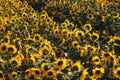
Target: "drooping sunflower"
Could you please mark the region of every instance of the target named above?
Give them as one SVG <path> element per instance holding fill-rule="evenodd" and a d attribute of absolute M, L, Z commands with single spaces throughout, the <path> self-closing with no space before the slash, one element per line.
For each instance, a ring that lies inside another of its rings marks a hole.
<path fill-rule="evenodd" d="M 16 58 L 19 60 L 24 60 L 24 56 L 21 51 L 18 51 L 18 55 L 17 53 Z"/>
<path fill-rule="evenodd" d="M 4 75 L 3 71 L 0 70 L 0 80 L 6 80 L 5 77 L 5 73 Z"/>
<path fill-rule="evenodd" d="M 0 53 L 4 53 L 8 52 L 8 44 L 6 43 L 1 43 L 0 48 Z"/>
<path fill-rule="evenodd" d="M 117 67 L 113 72 L 115 77 L 119 79 L 120 79 L 120 67 Z"/>
<path fill-rule="evenodd" d="M 84 69 L 83 70 L 82 74 L 79 78 L 79 80 L 85 80 L 85 79 L 87 76 L 88 72 L 86 71 L 89 69 L 86 68 Z"/>
<path fill-rule="evenodd" d="M 97 68 L 96 66 L 96 68 L 92 70 L 93 75 L 91 76 L 96 79 L 97 79 L 102 77 L 105 71 L 104 68 L 100 67 L 102 68 Z"/>

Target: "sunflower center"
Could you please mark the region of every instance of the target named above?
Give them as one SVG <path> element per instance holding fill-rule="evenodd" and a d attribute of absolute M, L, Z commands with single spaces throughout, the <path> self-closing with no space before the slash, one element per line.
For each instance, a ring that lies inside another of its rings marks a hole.
<path fill-rule="evenodd" d="M 3 77 L 3 75 L 4 74 L 0 73 L 0 77 Z"/>
<path fill-rule="evenodd" d="M 73 70 L 78 71 L 78 67 L 77 66 L 73 66 Z"/>
<path fill-rule="evenodd" d="M 44 67 L 45 71 L 49 70 L 48 66 L 46 64 Z"/>
<path fill-rule="evenodd" d="M 120 71 L 118 71 L 117 74 L 120 75 Z"/>
<path fill-rule="evenodd" d="M 106 52 L 105 57 L 108 57 L 110 55 L 107 53 Z"/>
<path fill-rule="evenodd" d="M 94 60 L 97 62 L 100 60 L 96 59 Z"/>
<path fill-rule="evenodd" d="M 13 74 L 12 77 L 16 77 L 16 74 Z"/>
<path fill-rule="evenodd" d="M 86 26 L 86 30 L 89 30 L 90 28 L 90 26 Z"/>
<path fill-rule="evenodd" d="M 43 51 L 43 55 L 47 55 L 49 53 L 48 50 L 44 49 Z"/>
<path fill-rule="evenodd" d="M 4 38 L 4 41 L 7 42 L 8 42 L 8 38 Z"/>
<path fill-rule="evenodd" d="M 24 73 L 27 75 L 30 73 L 28 71 Z"/>
<path fill-rule="evenodd" d="M 10 52 L 13 52 L 14 50 L 14 49 L 10 47 L 11 48 L 8 48 L 9 53 Z"/>
<path fill-rule="evenodd" d="M 97 69 L 96 74 L 100 74 L 100 70 L 98 70 Z"/>
<path fill-rule="evenodd" d="M 74 46 L 77 46 L 77 43 L 75 43 Z"/>
<path fill-rule="evenodd" d="M 80 33 L 78 33 L 78 36 L 82 36 L 82 34 Z"/>
<path fill-rule="evenodd" d="M 37 36 L 34 37 L 36 38 L 34 39 L 39 40 L 39 37 Z"/>
<path fill-rule="evenodd" d="M 17 65 L 17 62 L 16 61 L 12 61 L 12 65 L 15 66 Z"/>
<path fill-rule="evenodd" d="M 1 29 L 1 32 L 5 30 Z"/>
<path fill-rule="evenodd" d="M 58 64 L 60 67 L 63 63 L 63 61 L 59 61 Z"/>
<path fill-rule="evenodd" d="M 49 71 L 51 72 L 48 72 L 49 77 L 50 76 L 53 75 L 53 72 Z"/>
<path fill-rule="evenodd" d="M 37 74 L 39 74 L 41 73 L 37 70 L 35 70 L 36 75 Z"/>
<path fill-rule="evenodd" d="M 96 40 L 97 38 L 97 36 L 92 36 L 92 40 Z"/>
<path fill-rule="evenodd" d="M 6 50 L 6 46 L 4 46 L 3 45 L 2 50 Z"/>

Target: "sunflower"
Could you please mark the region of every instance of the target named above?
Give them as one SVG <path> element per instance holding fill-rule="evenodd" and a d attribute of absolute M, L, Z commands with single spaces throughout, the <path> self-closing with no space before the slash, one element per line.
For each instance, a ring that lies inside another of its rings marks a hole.
<path fill-rule="evenodd" d="M 16 32 L 20 32 L 20 29 L 18 25 L 16 24 L 14 24 L 13 31 Z"/>
<path fill-rule="evenodd" d="M 8 44 L 6 43 L 1 43 L 0 48 L 0 53 L 4 53 L 8 52 Z"/>
<path fill-rule="evenodd" d="M 75 32 L 75 36 L 80 42 L 81 38 L 82 37 L 85 35 L 83 31 L 81 30 L 79 30 Z"/>
<path fill-rule="evenodd" d="M 67 26 L 70 31 L 73 31 L 74 30 L 76 26 L 72 23 L 68 23 L 70 24 Z"/>
<path fill-rule="evenodd" d="M 90 40 L 94 42 L 96 42 L 99 38 L 99 34 L 94 32 L 93 33 L 88 35 L 90 35 Z"/>
<path fill-rule="evenodd" d="M 108 36 L 110 34 L 108 30 L 103 30 L 103 32 L 102 32 L 104 36 Z"/>
<path fill-rule="evenodd" d="M 101 64 L 101 62 L 99 56 L 95 55 L 97 56 L 92 56 L 92 64 L 95 65 Z"/>
<path fill-rule="evenodd" d="M 37 61 L 35 57 L 31 54 L 28 61 L 32 61 L 31 65 L 32 64 L 35 66 L 37 66 Z"/>
<path fill-rule="evenodd" d="M 70 22 L 67 18 L 64 22 L 68 25 L 70 24 Z"/>
<path fill-rule="evenodd" d="M 18 67 L 22 65 L 22 61 L 17 59 L 16 57 L 12 57 L 9 61 L 10 65 L 14 67 L 14 68 Z"/>
<path fill-rule="evenodd" d="M 106 42 L 109 44 L 115 41 L 114 36 L 108 36 L 109 40 Z"/>
<path fill-rule="evenodd" d="M 82 66 L 80 61 L 81 60 L 77 61 L 72 65 L 72 70 L 75 71 L 81 71 L 82 70 Z"/>
<path fill-rule="evenodd" d="M 83 47 L 87 50 L 89 51 L 87 52 L 90 52 L 92 54 L 96 54 L 96 50 L 97 52 L 96 47 L 93 46 L 89 44 L 87 44 Z"/>
<path fill-rule="evenodd" d="M 73 41 L 72 43 L 72 47 L 74 48 L 78 48 L 77 47 L 79 44 L 79 42 L 77 41 Z"/>
<path fill-rule="evenodd" d="M 105 71 L 104 68 L 100 67 L 102 68 L 97 68 L 96 66 L 96 68 L 92 70 L 93 75 L 91 76 L 94 77 L 96 79 L 101 78 L 103 75 Z"/>
<path fill-rule="evenodd" d="M 18 77 L 18 73 L 14 71 L 13 70 L 10 74 L 10 79 L 13 80 L 17 79 Z"/>
<path fill-rule="evenodd" d="M 31 78 L 32 72 L 31 68 L 30 68 L 26 70 L 25 73 L 25 79 L 28 80 L 29 80 L 30 76 Z"/>
<path fill-rule="evenodd" d="M 54 67 L 60 70 L 62 70 L 67 66 L 69 65 L 67 64 L 68 62 L 67 63 L 68 60 L 64 58 L 59 58 L 55 60 L 57 61 L 54 62 Z"/>
<path fill-rule="evenodd" d="M 27 18 L 28 14 L 24 12 L 23 14 L 22 12 L 22 17 L 23 19 Z"/>
<path fill-rule="evenodd" d="M 68 31 L 67 29 L 62 29 L 61 33 L 61 37 L 64 38 L 66 38 Z"/>
<path fill-rule="evenodd" d="M 3 40 L 4 42 L 9 44 L 10 42 L 10 36 L 4 36 Z"/>
<path fill-rule="evenodd" d="M 52 24 L 53 22 L 52 18 L 48 17 L 46 20 L 46 24 Z"/>
<path fill-rule="evenodd" d="M 0 57 L 0 62 L 2 65 L 2 67 L 4 67 L 6 63 L 6 60 Z"/>
<path fill-rule="evenodd" d="M 39 68 L 33 68 L 32 71 L 33 69 L 33 73 L 32 74 L 35 79 L 40 79 L 41 73 L 41 72 Z"/>
<path fill-rule="evenodd" d="M 70 40 L 73 36 L 73 32 L 71 31 L 70 30 L 67 34 L 67 40 Z"/>
<path fill-rule="evenodd" d="M 59 29 L 55 29 L 54 32 L 54 36 L 58 38 L 60 37 L 60 33 Z"/>
<path fill-rule="evenodd" d="M 62 23 L 61 24 L 62 29 L 67 29 L 67 25 L 68 27 L 67 23 L 64 22 Z"/>
<path fill-rule="evenodd" d="M 24 56 L 21 51 L 18 51 L 18 55 L 17 53 L 16 58 L 19 60 L 24 60 Z"/>
<path fill-rule="evenodd" d="M 94 19 L 94 15 L 92 14 L 88 14 L 87 17 L 89 20 L 93 20 Z"/>
<path fill-rule="evenodd" d="M 119 17 L 119 13 L 114 12 L 113 14 L 112 12 L 112 18 L 118 18 Z"/>
<path fill-rule="evenodd" d="M 50 50 L 46 47 L 45 47 L 39 50 L 39 52 L 40 56 L 45 58 L 50 54 Z"/>
<path fill-rule="evenodd" d="M 117 67 L 113 72 L 115 77 L 119 79 L 120 79 L 120 67 Z"/>
<path fill-rule="evenodd" d="M 5 77 L 5 73 L 4 75 L 3 71 L 0 70 L 0 80 L 6 80 Z"/>
<path fill-rule="evenodd" d="M 39 18 L 41 19 L 39 20 L 46 20 L 47 16 L 46 14 L 41 14 Z"/>
<path fill-rule="evenodd" d="M 120 56 L 118 56 L 117 59 L 117 64 L 120 65 Z"/>
<path fill-rule="evenodd" d="M 88 51 L 85 47 L 81 47 L 80 50 L 80 51 L 79 53 L 81 57 L 87 56 L 88 55 Z"/>
<path fill-rule="evenodd" d="M 5 27 L 0 27 L 0 34 L 4 34 L 4 33 L 6 29 Z"/>
<path fill-rule="evenodd" d="M 101 51 L 101 56 L 102 60 L 109 60 L 111 55 L 109 52 Z"/>
<path fill-rule="evenodd" d="M 83 26 L 83 31 L 84 29 L 86 34 L 90 32 L 91 30 L 92 32 L 92 28 L 91 24 L 88 23 Z"/>
<path fill-rule="evenodd" d="M 17 52 L 17 50 L 16 46 L 12 45 L 9 45 L 8 49 L 9 53 L 14 54 L 18 53 Z"/>
<path fill-rule="evenodd" d="M 42 41 L 42 38 L 40 34 L 35 34 L 34 36 L 35 42 L 39 42 Z"/>
<path fill-rule="evenodd" d="M 51 79 L 55 77 L 57 76 L 55 75 L 57 75 L 55 70 L 53 69 L 49 69 L 49 70 L 45 72 L 44 77 L 46 77 L 50 79 L 51 77 Z"/>
<path fill-rule="evenodd" d="M 50 68 L 49 64 L 47 63 L 43 63 L 39 66 L 41 66 L 41 70 L 44 71 L 48 71 Z"/>
<path fill-rule="evenodd" d="M 87 76 L 88 72 L 86 71 L 89 69 L 85 68 L 82 73 L 82 74 L 79 78 L 79 80 L 85 80 L 85 79 Z"/>

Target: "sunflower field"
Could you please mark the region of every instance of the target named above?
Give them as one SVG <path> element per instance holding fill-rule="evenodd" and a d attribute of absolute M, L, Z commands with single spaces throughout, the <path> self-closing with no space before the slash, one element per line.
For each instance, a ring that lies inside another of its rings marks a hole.
<path fill-rule="evenodd" d="M 120 80 L 120 0 L 0 0 L 0 80 Z"/>

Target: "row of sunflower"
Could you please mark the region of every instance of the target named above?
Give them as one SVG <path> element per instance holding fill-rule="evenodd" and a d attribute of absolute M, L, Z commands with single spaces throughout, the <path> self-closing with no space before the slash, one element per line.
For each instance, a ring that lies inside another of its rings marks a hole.
<path fill-rule="evenodd" d="M 76 0 L 36 0 L 0 0 L 0 80 L 40 80 L 87 80 L 85 79 L 91 80 L 116 79 L 120 80 L 120 62 L 119 51 L 120 47 L 119 43 L 120 39 L 119 32 L 119 25 L 118 23 L 120 18 L 119 9 L 119 4 L 114 1 L 91 0 L 93 1 L 87 0 L 80 0 L 82 1 Z M 107 10 L 110 7 L 116 7 L 111 9 L 116 11 L 114 16 L 113 13 Z M 35 12 L 34 8 L 39 10 Z M 96 13 L 93 13 L 95 9 Z M 108 25 L 109 21 L 111 23 Z M 115 6 L 112 5 L 115 4 Z"/>

